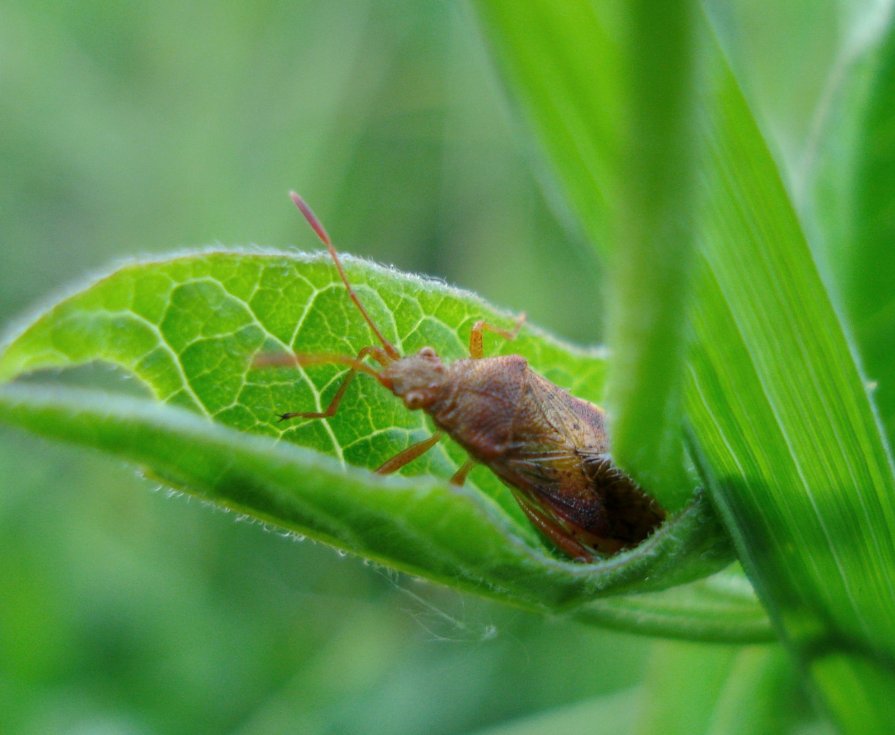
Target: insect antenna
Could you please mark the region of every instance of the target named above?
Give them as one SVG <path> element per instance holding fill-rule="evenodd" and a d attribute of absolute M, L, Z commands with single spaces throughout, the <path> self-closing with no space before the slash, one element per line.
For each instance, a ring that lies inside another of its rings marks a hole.
<path fill-rule="evenodd" d="M 397 360 L 401 358 L 397 350 L 383 335 L 362 304 L 348 280 L 335 248 L 328 234 L 320 221 L 300 195 L 294 192 L 290 192 L 290 197 L 306 219 L 321 241 L 327 248 L 335 264 L 340 277 L 344 284 L 350 297 L 361 313 L 376 337 L 383 346 L 385 352 L 391 360 Z"/>

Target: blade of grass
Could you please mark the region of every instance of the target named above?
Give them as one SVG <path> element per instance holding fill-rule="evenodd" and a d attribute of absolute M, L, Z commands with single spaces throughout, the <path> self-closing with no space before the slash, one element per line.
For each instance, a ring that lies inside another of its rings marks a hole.
<path fill-rule="evenodd" d="M 613 251 L 612 289 L 610 299 L 609 343 L 612 353 L 607 403 L 612 419 L 613 453 L 617 462 L 672 509 L 684 505 L 693 482 L 685 472 L 683 444 L 680 429 L 682 415 L 681 390 L 686 342 L 686 309 L 689 299 L 693 228 L 691 223 L 693 160 L 695 154 L 693 118 L 695 63 L 693 20 L 695 9 L 689 0 L 660 4 L 643 0 L 629 4 L 629 29 L 625 46 L 626 109 L 623 143 L 620 211 L 614 214 L 618 224 Z"/>
<path fill-rule="evenodd" d="M 838 126 L 828 128 L 825 142 L 828 161 L 833 158 L 842 127 L 842 118 L 850 112 L 852 116 L 848 126 L 854 146 L 852 166 L 835 171 L 846 177 L 852 183 L 838 190 L 838 204 L 848 216 L 844 229 L 827 231 L 831 249 L 838 253 L 844 301 L 868 378 L 874 383 L 874 400 L 886 429 L 890 446 L 895 438 L 895 364 L 892 359 L 895 348 L 895 253 L 892 246 L 895 236 L 895 219 L 892 198 L 895 174 L 895 25 L 891 25 L 878 50 L 872 46 L 851 72 L 856 84 L 864 78 L 868 80 L 857 103 L 843 91 L 840 113 L 834 117 Z"/>
<path fill-rule="evenodd" d="M 840 725 L 850 732 L 885 731 L 895 725 L 891 708 L 867 694 L 895 687 L 895 629 L 892 625 L 895 509 L 892 467 L 859 374 L 775 166 L 732 76 L 721 66 L 716 91 L 716 118 L 706 127 L 706 144 L 711 156 L 706 188 L 710 198 L 701 241 L 703 265 L 695 315 L 696 344 L 691 365 L 693 383 L 688 407 L 707 476 L 754 584 Z"/>
<path fill-rule="evenodd" d="M 617 104 L 602 104 L 606 100 L 618 101 L 624 81 L 621 72 L 622 59 L 617 27 L 623 18 L 614 2 L 604 3 L 598 12 L 587 2 L 555 2 L 540 0 L 518 3 L 507 0 L 477 0 L 474 4 L 485 38 L 500 63 L 512 100 L 519 104 L 524 118 L 539 135 L 550 159 L 564 174 L 558 181 L 562 197 L 581 221 L 594 244 L 604 253 L 608 253 L 612 240 L 605 211 L 618 211 L 618 176 L 623 124 L 622 107 Z"/>

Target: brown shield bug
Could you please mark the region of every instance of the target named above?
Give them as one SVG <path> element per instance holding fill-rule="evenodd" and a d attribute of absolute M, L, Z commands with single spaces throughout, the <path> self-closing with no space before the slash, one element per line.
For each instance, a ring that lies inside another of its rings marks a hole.
<path fill-rule="evenodd" d="M 292 192 L 291 197 L 328 250 L 348 294 L 380 344 L 365 347 L 355 356 L 329 354 L 261 355 L 254 365 L 304 365 L 326 363 L 345 364 L 349 369 L 328 407 L 320 412 L 290 412 L 279 415 L 281 421 L 297 418 L 324 419 L 335 414 L 354 376 L 359 372 L 369 375 L 402 400 L 408 409 L 426 411 L 439 429 L 432 436 L 401 451 L 376 470 L 380 474 L 392 473 L 425 453 L 446 434 L 466 450 L 469 457 L 450 480 L 460 486 L 475 463 L 483 463 L 507 485 L 534 526 L 559 549 L 574 559 L 589 561 L 597 554 L 610 554 L 639 544 L 660 524 L 666 515 L 660 506 L 614 465 L 610 457 L 605 413 L 600 407 L 575 397 L 531 370 L 523 356 L 511 355 L 486 358 L 483 354 L 483 333 L 487 331 L 512 341 L 524 323 L 524 314 L 512 330 L 504 330 L 481 320 L 470 331 L 469 358 L 445 364 L 430 346 L 412 355 L 401 356 L 372 320 L 348 280 L 337 253 L 325 229 L 301 197 Z M 379 364 L 377 368 L 366 362 L 367 357 Z"/>

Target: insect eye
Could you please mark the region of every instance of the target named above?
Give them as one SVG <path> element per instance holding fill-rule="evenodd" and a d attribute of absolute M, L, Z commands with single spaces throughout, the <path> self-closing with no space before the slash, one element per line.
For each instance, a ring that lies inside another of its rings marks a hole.
<path fill-rule="evenodd" d="M 410 391 L 404 397 L 406 406 L 412 409 L 420 408 L 423 404 L 424 400 L 424 394 L 418 391 Z"/>
<path fill-rule="evenodd" d="M 434 348 L 426 346 L 422 348 L 419 352 L 419 356 L 428 359 L 432 359 L 438 356 Z"/>

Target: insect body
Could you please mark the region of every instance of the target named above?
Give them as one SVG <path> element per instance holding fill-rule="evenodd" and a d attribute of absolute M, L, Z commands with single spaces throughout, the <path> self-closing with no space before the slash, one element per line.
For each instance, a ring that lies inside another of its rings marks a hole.
<path fill-rule="evenodd" d="M 299 195 L 290 195 L 329 250 L 349 294 L 382 346 L 367 346 L 354 358 L 343 355 L 290 355 L 285 358 L 260 356 L 256 365 L 338 363 L 351 367 L 326 411 L 283 413 L 279 419 L 332 417 L 356 372 L 366 372 L 404 401 L 408 409 L 424 409 L 441 431 L 406 449 L 383 464 L 377 471 L 390 474 L 424 453 L 447 434 L 465 449 L 470 457 L 451 480 L 460 485 L 475 462 L 488 466 L 512 491 L 524 512 L 541 533 L 573 559 L 592 560 L 594 553 L 609 554 L 640 543 L 664 518 L 664 510 L 611 462 L 603 409 L 569 394 L 531 370 L 520 355 L 483 358 L 483 332 L 488 331 L 512 340 L 522 326 L 524 315 L 513 330 L 503 330 L 483 321 L 476 322 L 470 335 L 470 358 L 444 363 L 430 346 L 403 358 L 370 318 L 348 281 L 335 250 L 325 230 Z M 379 370 L 364 361 L 368 356 L 380 364 Z"/>

